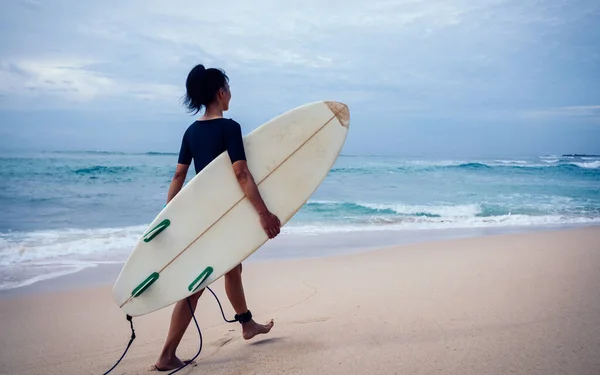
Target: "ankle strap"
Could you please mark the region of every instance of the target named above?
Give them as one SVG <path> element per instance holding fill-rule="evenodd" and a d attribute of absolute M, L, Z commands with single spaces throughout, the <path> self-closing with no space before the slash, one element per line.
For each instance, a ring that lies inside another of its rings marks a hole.
<path fill-rule="evenodd" d="M 242 314 L 236 314 L 235 316 L 235 320 L 241 323 L 245 323 L 250 321 L 252 318 L 252 314 L 249 309 L 248 311 Z"/>

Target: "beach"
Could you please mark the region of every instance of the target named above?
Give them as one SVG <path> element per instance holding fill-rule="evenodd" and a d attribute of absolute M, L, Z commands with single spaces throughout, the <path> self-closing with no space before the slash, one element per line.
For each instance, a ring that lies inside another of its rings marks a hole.
<path fill-rule="evenodd" d="M 203 335 L 203 349 L 195 364 L 178 372 L 182 374 L 455 374 L 599 374 L 600 367 L 600 226 L 435 240 L 316 258 L 269 260 L 245 263 L 243 273 L 249 306 L 258 322 L 274 319 L 276 325 L 270 333 L 247 341 L 242 339 L 239 324 L 224 322 L 214 297 L 207 290 L 201 299 L 196 314 Z M 53 279 L 54 287 L 41 283 L 0 293 L 0 317 L 2 337 L 0 352 L 0 374 L 103 374 L 119 359 L 130 337 L 129 322 L 112 300 L 111 287 L 119 265 L 108 265 Z M 126 356 L 110 374 L 149 374 L 160 350 L 167 332 L 172 305 L 154 313 L 134 318 L 136 338 Z M 178 354 L 183 359 L 193 357 L 198 350 L 199 336 L 193 321 L 182 341 Z M 228 302 L 220 279 L 210 286 L 219 297 L 227 318 L 232 320 L 234 314 Z"/>
<path fill-rule="evenodd" d="M 600 1 L 565 2 L 523 1 L 404 1 L 303 3 L 267 2 L 84 2 L 22 0 L 2 3 L 3 37 L 0 54 L 0 375 L 128 375 L 172 373 L 195 375 L 600 375 L 600 87 L 597 83 L 600 60 Z M 204 291 L 188 327 L 185 296 L 199 290 Z M 161 371 L 156 366 L 169 368 L 194 360 L 183 369 Z"/>

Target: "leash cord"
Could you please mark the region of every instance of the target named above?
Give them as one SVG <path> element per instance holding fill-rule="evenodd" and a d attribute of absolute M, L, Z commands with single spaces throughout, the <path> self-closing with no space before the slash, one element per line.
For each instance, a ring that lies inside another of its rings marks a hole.
<path fill-rule="evenodd" d="M 133 325 L 132 317 L 128 315 L 127 314 L 127 319 L 130 323 L 131 329 L 132 334 L 129 342 L 124 352 L 121 356 L 119 360 L 113 365 L 114 366 L 102 375 L 105 375 L 109 373 L 119 364 L 126 354 L 131 345 L 136 337 Z"/>
<path fill-rule="evenodd" d="M 196 355 L 192 359 L 188 361 L 182 366 L 169 373 L 168 375 L 174 374 L 187 366 L 191 363 L 200 355 L 202 348 L 203 344 L 203 340 L 201 330 L 195 316 L 194 311 L 191 305 L 189 298 L 186 298 L 195 324 L 198 331 L 200 341 L 199 345 L 199 349 Z M 119 360 L 114 364 L 112 368 L 105 372 L 103 375 L 106 375 L 116 368 L 117 366 L 125 356 L 130 347 L 132 343 L 136 337 L 133 325 L 132 317 L 127 314 L 127 319 L 130 323 L 131 329 L 132 334 L 129 342 L 124 352 L 121 356 Z M 221 311 L 222 316 L 225 322 L 230 323 L 236 322 L 236 320 L 228 320 L 225 316 L 222 306 L 219 299 L 215 293 L 208 287 L 206 287 L 214 296 L 218 304 Z"/>

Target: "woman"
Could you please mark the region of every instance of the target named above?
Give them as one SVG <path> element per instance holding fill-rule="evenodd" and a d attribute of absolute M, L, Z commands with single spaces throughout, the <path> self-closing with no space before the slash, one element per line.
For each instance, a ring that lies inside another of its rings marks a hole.
<path fill-rule="evenodd" d="M 169 189 L 167 203 L 171 200 L 183 187 L 190 164 L 194 161 L 195 172 L 198 173 L 220 154 L 227 151 L 231 160 L 234 173 L 242 189 L 256 210 L 262 226 L 269 238 L 273 238 L 280 233 L 280 220 L 267 209 L 247 165 L 240 124 L 232 120 L 223 118 L 223 113 L 229 109 L 231 94 L 227 77 L 222 70 L 212 68 L 207 69 L 202 65 L 197 65 L 189 73 L 186 82 L 185 106 L 195 114 L 205 108 L 204 115 L 192 123 L 184 133 L 179 154 L 177 167 Z M 241 323 L 243 339 L 249 340 L 258 334 L 268 333 L 274 325 L 272 320 L 265 325 L 256 323 L 247 307 L 241 276 L 242 266 L 240 264 L 225 275 L 225 285 L 226 293 L 236 313 L 236 320 Z M 164 371 L 178 368 L 185 364 L 176 355 L 176 350 L 192 318 L 191 312 L 186 300 L 181 300 L 175 305 L 172 315 L 170 329 L 162 351 L 155 365 L 158 370 Z M 198 301 L 204 290 L 204 289 L 189 297 L 194 312 Z"/>

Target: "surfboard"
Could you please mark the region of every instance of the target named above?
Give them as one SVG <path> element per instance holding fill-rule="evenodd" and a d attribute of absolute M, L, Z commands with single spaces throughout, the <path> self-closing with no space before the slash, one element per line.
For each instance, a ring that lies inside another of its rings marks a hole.
<path fill-rule="evenodd" d="M 122 268 L 113 286 L 113 297 L 118 306 L 129 316 L 141 316 L 168 306 L 193 294 L 212 283 L 247 258 L 269 240 L 260 223 L 258 215 L 237 181 L 227 152 L 223 152 L 199 173 L 194 176 L 158 214 L 139 239 Z M 248 165 L 268 209 L 279 217 L 283 227 L 307 201 L 326 177 L 342 149 L 349 129 L 350 111 L 344 103 L 331 101 L 322 101 L 303 105 L 284 113 L 261 125 L 243 138 Z"/>

